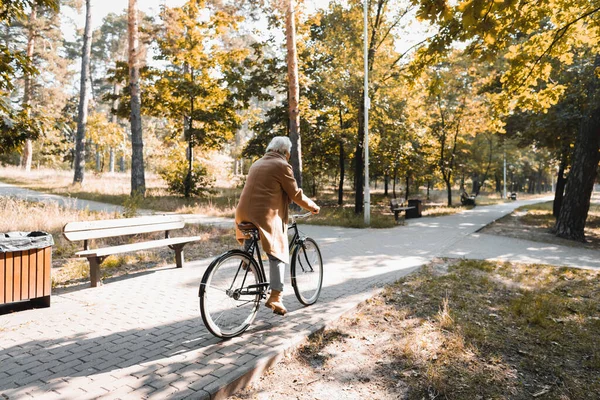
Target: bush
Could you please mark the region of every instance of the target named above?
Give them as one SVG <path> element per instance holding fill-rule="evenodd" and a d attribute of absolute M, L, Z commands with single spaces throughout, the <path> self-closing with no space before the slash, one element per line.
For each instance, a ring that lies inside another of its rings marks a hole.
<path fill-rule="evenodd" d="M 160 176 L 167 182 L 167 189 L 170 193 L 178 195 L 185 195 L 186 191 L 186 181 L 188 178 L 188 162 L 185 160 L 171 164 L 159 171 Z M 213 185 L 214 180 L 208 176 L 207 169 L 200 162 L 194 162 L 190 184 L 190 196 L 202 196 L 208 194 Z"/>

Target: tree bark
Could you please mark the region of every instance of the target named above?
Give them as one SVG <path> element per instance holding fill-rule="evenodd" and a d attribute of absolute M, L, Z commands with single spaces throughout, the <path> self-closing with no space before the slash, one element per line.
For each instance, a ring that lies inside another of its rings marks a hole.
<path fill-rule="evenodd" d="M 287 0 L 286 21 L 287 69 L 288 67 L 288 91 L 289 113 L 289 137 L 292 143 L 290 162 L 292 166 L 295 178 L 299 187 L 302 187 L 302 159 L 299 110 L 299 93 L 298 70 L 296 41 L 295 24 L 295 0 Z"/>
<path fill-rule="evenodd" d="M 387 170 L 384 174 L 384 196 L 388 196 L 389 188 L 389 174 Z"/>
<path fill-rule="evenodd" d="M 394 168 L 392 186 L 392 190 L 394 200 L 396 197 L 397 199 L 396 190 L 397 172 L 397 168 Z"/>
<path fill-rule="evenodd" d="M 600 96 L 598 92 L 598 78 L 594 75 L 588 88 L 588 94 L 591 102 L 582 121 L 575 144 L 572 162 L 572 167 L 567 180 L 563 202 L 557 222 L 554 228 L 556 235 L 560 237 L 578 241 L 585 241 L 584 231 L 590 205 L 590 201 L 600 159 Z M 596 70 L 600 65 L 600 55 L 596 55 L 594 65 Z"/>
<path fill-rule="evenodd" d="M 408 198 L 410 194 L 410 176 L 407 172 L 405 179 L 406 188 L 405 195 L 405 200 L 408 200 Z"/>
<path fill-rule="evenodd" d="M 364 152 L 363 154 L 364 146 L 364 102 L 361 97 L 359 108 L 359 113 L 358 130 L 354 160 L 355 164 L 355 174 L 354 178 L 355 190 L 355 214 L 359 214 L 363 212 L 364 202 Z"/>
<path fill-rule="evenodd" d="M 26 51 L 26 55 L 29 60 L 33 60 L 35 45 L 35 40 L 37 35 L 35 31 L 35 22 L 37 18 L 37 4 L 34 2 L 31 9 L 28 26 L 28 37 Z M 28 172 L 31 170 L 33 151 L 33 144 L 30 138 L 26 139 L 23 149 L 23 152 L 21 160 L 21 167 Z M 29 109 L 33 93 L 32 92 L 32 78 L 30 73 L 24 73 L 24 81 L 23 108 L 27 110 L 27 114 L 29 114 Z"/>
<path fill-rule="evenodd" d="M 447 179 L 445 178 L 444 180 L 446 184 L 447 192 L 447 204 L 449 207 L 452 206 L 452 190 L 451 179 Z"/>
<path fill-rule="evenodd" d="M 338 205 L 343 206 L 343 188 L 345 176 L 345 161 L 344 144 L 343 140 L 340 140 L 339 145 L 339 167 L 340 171 L 338 191 Z"/>
<path fill-rule="evenodd" d="M 86 0 L 86 19 L 83 42 L 81 71 L 80 84 L 80 97 L 78 109 L 77 130 L 76 136 L 74 172 L 74 183 L 82 183 L 84 179 L 85 161 L 85 142 L 86 128 L 88 113 L 88 109 L 90 86 L 89 66 L 90 62 L 92 35 L 92 25 L 91 20 L 92 16 L 91 7 L 92 7 L 91 0 Z"/>
<path fill-rule="evenodd" d="M 145 179 L 143 153 L 143 136 L 141 118 L 141 99 L 139 83 L 139 50 L 138 13 L 137 0 L 129 0 L 128 15 L 129 62 L 129 81 L 131 97 L 131 113 L 130 117 L 131 129 L 132 152 L 131 181 L 131 195 L 138 193 L 145 197 Z"/>
<path fill-rule="evenodd" d="M 101 152 L 99 147 L 100 146 L 96 144 L 95 147 L 95 156 L 96 168 L 96 172 L 101 172 Z"/>
<path fill-rule="evenodd" d="M 120 90 L 120 85 L 116 83 L 113 87 L 113 91 L 114 99 L 112 104 L 111 117 L 111 122 L 117 125 L 118 121 L 117 110 L 118 110 L 119 102 L 118 94 Z M 109 172 L 114 174 L 115 170 L 115 151 L 114 147 L 110 147 L 110 153 Z"/>
<path fill-rule="evenodd" d="M 564 191 L 566 184 L 566 179 L 564 173 L 566 166 L 566 157 L 563 155 L 557 176 L 557 181 L 555 195 L 553 203 L 553 216 L 557 218 L 560 214 L 560 209 L 561 209 L 564 196 Z"/>
<path fill-rule="evenodd" d="M 112 146 L 109 150 L 109 171 L 110 173 L 114 173 L 115 161 L 115 152 L 113 147 Z"/>

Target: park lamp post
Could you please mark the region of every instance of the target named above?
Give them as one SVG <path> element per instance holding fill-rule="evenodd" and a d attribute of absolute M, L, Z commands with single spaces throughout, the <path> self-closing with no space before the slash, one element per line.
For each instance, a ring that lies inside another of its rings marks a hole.
<path fill-rule="evenodd" d="M 369 114 L 370 102 L 368 90 L 368 0 L 364 0 L 364 30 L 363 34 L 364 38 L 364 128 L 365 132 L 364 137 L 364 193 L 364 222 L 366 226 L 370 226 L 370 198 L 369 175 Z"/>
<path fill-rule="evenodd" d="M 503 181 L 503 197 L 506 201 L 507 197 L 507 187 L 506 183 L 507 173 L 506 151 L 504 151 L 504 162 Z"/>

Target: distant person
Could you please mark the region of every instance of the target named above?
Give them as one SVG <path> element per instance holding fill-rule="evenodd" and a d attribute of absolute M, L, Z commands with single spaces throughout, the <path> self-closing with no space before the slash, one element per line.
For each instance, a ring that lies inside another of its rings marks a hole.
<path fill-rule="evenodd" d="M 294 202 L 303 208 L 315 214 L 319 213 L 320 207 L 313 201 L 303 194 L 302 189 L 298 188 L 291 166 L 288 162 L 290 157 L 291 145 L 290 138 L 283 136 L 278 136 L 273 138 L 267 148 L 265 155 L 251 166 L 235 213 L 236 231 L 236 239 L 248 248 L 251 242 L 236 226 L 242 222 L 250 222 L 258 228 L 262 247 L 269 259 L 271 294 L 264 305 L 277 314 L 284 315 L 287 311 L 282 302 L 281 296 L 284 286 L 284 279 L 285 265 L 289 263 L 289 255 L 287 229 L 289 203 Z"/>

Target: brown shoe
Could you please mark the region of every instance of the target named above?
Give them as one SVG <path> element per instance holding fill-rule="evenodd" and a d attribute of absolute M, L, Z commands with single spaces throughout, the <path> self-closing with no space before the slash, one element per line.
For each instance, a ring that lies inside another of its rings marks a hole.
<path fill-rule="evenodd" d="M 265 304 L 266 307 L 272 309 L 275 314 L 282 315 L 286 315 L 287 311 L 282 302 L 281 295 L 281 291 L 272 290 L 270 296 Z"/>

